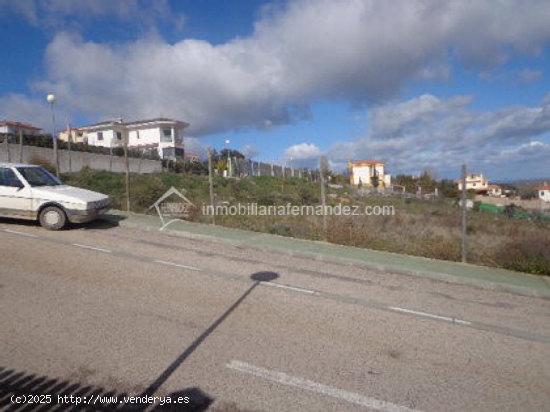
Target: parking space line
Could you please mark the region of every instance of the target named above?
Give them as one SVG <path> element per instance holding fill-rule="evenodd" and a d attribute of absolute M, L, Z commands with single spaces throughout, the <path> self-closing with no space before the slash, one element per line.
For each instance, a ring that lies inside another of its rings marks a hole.
<path fill-rule="evenodd" d="M 258 377 L 269 381 L 278 383 L 283 385 L 290 386 L 328 396 L 378 411 L 393 412 L 405 412 L 414 411 L 414 409 L 369 397 L 356 393 L 333 387 L 298 377 L 295 377 L 282 372 L 270 370 L 233 359 L 230 363 L 226 364 L 227 368 Z"/>
<path fill-rule="evenodd" d="M 20 232 L 15 230 L 7 229 L 3 229 L 3 231 L 9 233 L 18 235 L 27 237 L 38 238 L 38 236 L 30 233 Z"/>
<path fill-rule="evenodd" d="M 472 322 L 467 321 L 450 317 L 442 316 L 414 310 L 398 307 L 388 306 L 387 308 L 393 311 L 411 314 L 429 318 L 437 319 L 459 324 L 466 325 L 471 325 Z"/>
<path fill-rule="evenodd" d="M 172 266 L 185 269 L 196 271 L 202 271 L 200 270 L 202 269 L 191 266 L 185 265 L 167 261 L 161 260 L 154 260 L 155 263 L 164 264 L 162 265 Z"/>
<path fill-rule="evenodd" d="M 295 287 L 282 284 L 267 282 L 263 282 L 262 280 L 261 284 L 265 286 L 269 286 L 284 289 L 290 290 L 302 293 L 311 294 L 315 294 L 316 292 L 312 290 Z"/>
<path fill-rule="evenodd" d="M 71 245 L 82 248 L 87 249 L 98 251 L 106 253 L 112 253 L 110 250 L 98 247 L 87 245 L 80 244 L 76 243 L 74 243 Z"/>

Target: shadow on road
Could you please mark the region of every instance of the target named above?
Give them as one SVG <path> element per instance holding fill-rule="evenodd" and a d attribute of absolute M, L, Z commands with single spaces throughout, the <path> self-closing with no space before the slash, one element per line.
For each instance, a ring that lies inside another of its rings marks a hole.
<path fill-rule="evenodd" d="M 208 337 L 246 298 L 261 282 L 268 282 L 280 277 L 276 272 L 258 272 L 251 275 L 250 277 L 254 282 L 222 315 L 218 318 L 199 336 L 168 366 L 159 376 L 140 396 L 149 396 L 154 395 L 161 385 L 165 383 L 172 374 Z"/>
<path fill-rule="evenodd" d="M 171 400 L 163 405 L 158 404 L 129 404 L 124 402 L 124 398 L 134 396 L 101 387 L 52 378 L 48 376 L 18 371 L 0 366 L 0 410 L 14 411 L 59 410 L 109 411 L 113 410 L 124 411 L 166 410 L 199 412 L 207 410 L 213 402 L 214 398 L 203 392 L 200 388 L 192 387 L 172 392 L 168 395 L 155 395 Z M 138 397 L 154 396 L 177 368 L 209 337 L 246 298 L 255 288 L 263 282 L 268 282 L 280 277 L 276 272 L 254 272 L 250 277 L 254 282 L 240 297 L 174 360 Z M 33 402 L 13 403 L 17 396 L 20 402 L 23 396 L 27 396 L 26 401 L 30 394 Z M 82 401 L 79 405 L 74 404 L 76 396 Z M 239 411 L 237 407 L 232 407 L 226 410 Z M 180 400 L 186 398 L 187 402 L 181 404 Z M 69 401 L 73 395 L 73 402 Z M 50 395 L 49 401 L 47 395 Z"/>
<path fill-rule="evenodd" d="M 147 403 L 132 404 L 126 403 L 124 398 L 131 396 L 101 387 L 52 378 L 45 375 L 39 375 L 0 367 L 0 411 L 48 411 L 53 409 L 58 410 L 89 411 L 139 411 L 152 410 L 156 411 L 171 410 L 199 412 L 207 410 L 212 403 L 214 399 L 200 389 L 195 387 L 182 389 L 163 396 L 164 405 Z"/>
<path fill-rule="evenodd" d="M 119 226 L 119 222 L 127 218 L 125 216 L 115 215 L 105 215 L 91 222 L 78 224 L 72 224 L 68 225 L 67 230 L 88 230 L 92 229 L 96 230 L 101 229 L 111 229 Z M 33 227 L 40 227 L 38 221 L 34 220 L 17 219 L 13 218 L 8 218 L 2 217 L 0 219 L 0 223 L 3 223 L 11 225 L 15 225 Z"/>
<path fill-rule="evenodd" d="M 91 222 L 80 224 L 71 224 L 72 229 L 92 230 L 105 229 L 111 229 L 119 226 L 119 222 L 127 218 L 125 216 L 115 215 L 111 215 L 107 214 Z"/>

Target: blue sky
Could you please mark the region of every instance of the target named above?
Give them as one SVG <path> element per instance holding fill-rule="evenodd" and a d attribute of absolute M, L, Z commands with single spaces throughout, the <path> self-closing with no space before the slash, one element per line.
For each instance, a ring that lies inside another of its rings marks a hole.
<path fill-rule="evenodd" d="M 196 151 L 208 144 L 221 149 L 228 138 L 231 147 L 243 150 L 255 159 L 312 166 L 323 153 L 336 169 L 343 168 L 349 159 L 376 158 L 385 161 L 391 173 L 418 173 L 427 168 L 441 177 L 455 177 L 463 162 L 495 179 L 550 177 L 550 4 L 533 0 L 527 9 L 519 2 L 480 1 L 465 7 L 456 2 L 294 0 L 290 1 L 213 1 L 91 0 L 84 2 L 73 0 L 0 0 L 0 46 L 4 59 L 0 71 L 0 118 L 23 120 L 49 128 L 45 94 L 51 90 L 59 96 L 59 117 L 76 125 L 119 116 L 130 119 L 167 115 L 191 123 L 189 145 Z"/>

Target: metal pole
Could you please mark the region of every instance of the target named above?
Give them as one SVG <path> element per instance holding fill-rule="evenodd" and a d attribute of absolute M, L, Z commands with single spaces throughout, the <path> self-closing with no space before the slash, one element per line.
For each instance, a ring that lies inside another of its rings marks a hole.
<path fill-rule="evenodd" d="M 10 156 L 9 147 L 8 134 L 5 134 L 4 137 L 4 143 L 6 154 L 6 158 L 8 163 L 11 161 Z"/>
<path fill-rule="evenodd" d="M 128 154 L 128 133 L 125 132 L 127 131 L 123 131 L 124 135 L 124 141 L 123 145 L 125 165 L 125 181 L 126 197 L 127 203 L 126 201 L 126 206 L 127 212 L 130 212 L 130 172 Z"/>
<path fill-rule="evenodd" d="M 462 167 L 462 191 L 461 195 L 462 205 L 462 211 L 461 234 L 462 239 L 461 246 L 461 254 L 462 262 L 466 263 L 467 259 L 467 243 L 466 239 L 467 219 L 467 201 L 466 178 L 466 166 L 465 163 Z"/>
<path fill-rule="evenodd" d="M 230 152 L 228 148 L 227 157 L 227 176 L 228 178 L 231 177 L 231 163 Z"/>
<path fill-rule="evenodd" d="M 56 176 L 59 177 L 59 170 L 58 149 L 58 145 L 55 128 L 55 115 L 54 106 L 54 102 L 53 100 L 50 104 L 51 108 L 52 120 L 52 134 L 53 144 L 54 160 L 54 164 L 56 172 Z"/>
<path fill-rule="evenodd" d="M 324 167 L 326 160 L 324 156 L 321 156 L 319 164 L 320 175 L 321 195 L 322 213 L 323 212 L 322 216 L 323 220 L 323 234 L 325 241 L 327 237 L 327 224 L 326 207 L 325 184 L 324 171 Z"/>
<path fill-rule="evenodd" d="M 22 163 L 23 161 L 23 132 L 21 128 L 19 130 L 19 163 Z"/>
<path fill-rule="evenodd" d="M 210 203 L 212 210 L 212 224 L 215 224 L 215 218 L 214 197 L 213 185 L 212 168 L 212 162 L 211 149 L 209 148 L 207 149 L 208 159 L 208 169 L 209 183 L 209 187 Z"/>
<path fill-rule="evenodd" d="M 71 124 L 67 123 L 67 132 L 68 154 L 68 165 L 69 173 L 72 173 L 72 167 L 71 148 L 71 143 L 72 137 L 70 125 Z"/>

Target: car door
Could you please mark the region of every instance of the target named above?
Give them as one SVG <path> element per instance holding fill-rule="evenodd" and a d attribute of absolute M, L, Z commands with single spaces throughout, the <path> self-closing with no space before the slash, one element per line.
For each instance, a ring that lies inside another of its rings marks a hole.
<path fill-rule="evenodd" d="M 30 186 L 26 185 L 16 174 L 12 168 L 8 167 L 0 167 L 0 215 L 5 217 L 28 218 L 34 218 L 31 208 L 31 199 L 32 195 Z"/>

